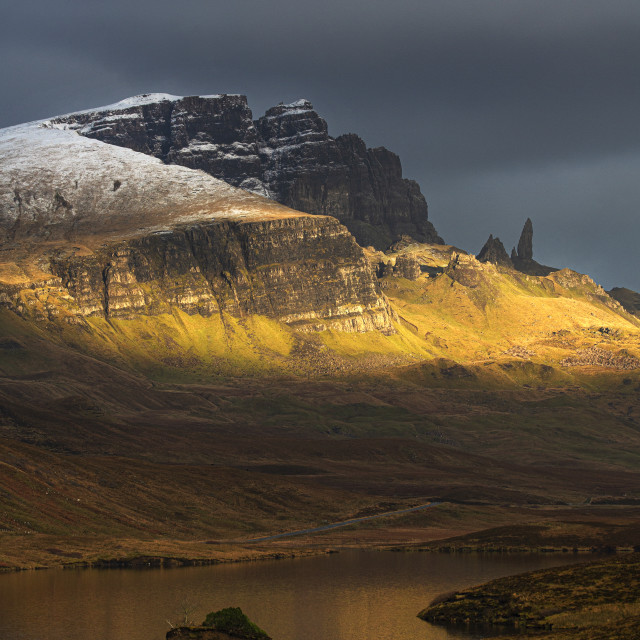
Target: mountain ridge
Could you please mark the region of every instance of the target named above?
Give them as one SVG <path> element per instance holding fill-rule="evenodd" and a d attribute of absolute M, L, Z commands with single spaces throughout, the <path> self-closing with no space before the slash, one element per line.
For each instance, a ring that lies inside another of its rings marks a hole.
<path fill-rule="evenodd" d="M 378 329 L 392 334 L 390 313 L 363 252 L 346 229 L 333 218 L 299 213 L 268 199 L 237 188 L 197 170 L 166 164 L 145 154 L 86 138 L 45 121 L 0 131 L 0 245 L 0 282 L 4 282 L 3 302 L 29 315 L 28 309 L 45 318 L 52 314 L 68 321 L 96 314 L 166 313 L 173 303 L 192 315 L 226 311 L 240 318 L 250 311 L 287 322 L 364 331 Z M 25 305 L 20 300 L 20 291 L 40 283 L 42 302 L 28 293 Z M 62 283 L 67 292 L 56 291 Z"/>
<path fill-rule="evenodd" d="M 85 136 L 145 153 L 161 159 L 166 163 L 200 169 L 233 185 L 270 197 L 294 209 L 317 215 L 333 215 L 348 227 L 362 246 L 373 245 L 382 250 L 406 233 L 423 242 L 443 242 L 428 219 L 427 204 L 416 182 L 403 178 L 399 157 L 384 148 L 367 149 L 365 143 L 354 133 L 331 138 L 326 123 L 317 113 L 309 101 L 303 99 L 271 108 L 260 118 L 254 121 L 245 96 L 228 94 L 211 96 L 170 96 L 166 94 L 144 94 L 109 106 L 53 118 L 53 125 L 73 128 Z"/>

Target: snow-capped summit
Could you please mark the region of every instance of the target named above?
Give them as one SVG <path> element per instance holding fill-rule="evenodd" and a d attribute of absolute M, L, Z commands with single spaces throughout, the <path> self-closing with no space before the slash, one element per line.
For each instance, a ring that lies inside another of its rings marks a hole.
<path fill-rule="evenodd" d="M 441 242 L 428 217 L 427 205 L 417 183 L 403 178 L 400 158 L 384 148 L 368 149 L 364 141 L 354 134 L 333 137 L 329 135 L 327 123 L 305 98 L 273 107 L 255 122 L 245 96 L 226 94 L 181 97 L 162 93 L 151 93 L 132 97 L 111 105 L 55 118 L 48 121 L 50 127 L 77 131 L 82 136 L 153 156 L 168 165 L 176 165 L 201 170 L 236 187 L 271 198 L 289 207 L 308 213 L 335 216 L 349 228 L 361 244 L 383 249 L 406 234 L 418 241 Z"/>
<path fill-rule="evenodd" d="M 45 120 L 0 130 L 0 244 L 38 238 L 51 240 L 95 236 L 104 234 L 115 237 L 165 229 L 183 223 L 207 219 L 264 217 L 286 211 L 288 215 L 296 215 L 277 203 L 236 188 L 202 171 L 175 165 L 168 165 L 149 155 L 88 138 L 73 129 L 64 128 L 52 121 Z"/>

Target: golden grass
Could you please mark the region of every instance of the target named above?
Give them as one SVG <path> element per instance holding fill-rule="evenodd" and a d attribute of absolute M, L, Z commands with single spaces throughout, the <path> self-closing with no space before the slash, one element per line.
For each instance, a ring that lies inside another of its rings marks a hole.
<path fill-rule="evenodd" d="M 633 616 L 640 617 L 640 601 L 633 603 L 611 603 L 586 607 L 577 611 L 565 612 L 549 616 L 545 620 L 556 629 L 583 628 L 608 626 L 616 624 L 625 620 Z"/>
<path fill-rule="evenodd" d="M 256 315 L 240 319 L 222 312 L 208 317 L 188 314 L 159 300 L 158 308 L 169 311 L 158 315 L 133 315 L 127 318 L 86 318 L 87 326 L 70 323 L 73 303 L 57 285 L 23 289 L 19 296 L 26 313 L 51 330 L 51 336 L 81 350 L 160 380 L 193 381 L 224 375 L 259 375 L 290 373 L 308 375 L 342 374 L 385 369 L 393 376 L 425 386 L 451 386 L 455 388 L 582 385 L 593 389 L 619 384 L 620 371 L 599 367 L 563 366 L 565 360 L 590 347 L 617 355 L 640 358 L 640 321 L 607 298 L 589 278 L 568 271 L 537 278 L 467 258 L 438 277 L 420 276 L 415 282 L 387 275 L 382 281 L 383 290 L 398 316 L 393 336 L 376 332 L 356 333 L 332 330 L 306 335 L 276 320 Z M 8 262 L 0 275 L 17 283 L 36 274 Z M 417 256 L 422 263 L 443 259 L 440 253 L 432 255 L 425 246 L 413 245 L 401 251 Z M 57 314 L 52 323 L 45 320 L 53 307 Z M 454 364 L 464 364 L 464 371 L 451 369 Z"/>
<path fill-rule="evenodd" d="M 191 315 L 174 308 L 172 313 L 155 316 L 134 316 L 130 318 L 89 318 L 90 333 L 78 327 L 66 328 L 66 340 L 94 355 L 142 372 L 156 379 L 197 380 L 226 373 L 247 374 L 274 373 L 281 370 L 295 343 L 295 335 L 292 329 L 275 320 L 260 316 L 239 319 L 227 314 L 217 314 L 210 317 Z"/>
<path fill-rule="evenodd" d="M 575 638 L 621 638 L 627 639 L 638 638 L 632 632 L 640 618 L 640 601 L 638 591 L 638 570 L 640 563 L 638 553 L 598 562 L 544 570 L 499 579 L 450 596 L 422 611 L 420 615 L 423 619 L 440 623 L 461 623 L 503 625 L 522 629 L 525 637 L 537 637 L 541 629 L 553 629 L 552 637 L 564 638 L 563 630 L 578 630 L 578 634 L 565 636 Z"/>

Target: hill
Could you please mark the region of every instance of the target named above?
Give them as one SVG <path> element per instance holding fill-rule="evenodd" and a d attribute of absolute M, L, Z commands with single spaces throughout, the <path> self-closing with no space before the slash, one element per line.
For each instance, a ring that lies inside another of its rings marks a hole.
<path fill-rule="evenodd" d="M 81 135 L 68 123 L 85 121 L 75 116 L 33 123 L 0 131 L 0 443 L 3 453 L 0 469 L 0 562 L 9 567 L 129 560 L 137 555 L 208 561 L 274 552 L 230 541 L 436 500 L 443 506 L 358 534 L 367 545 L 423 542 L 514 524 L 586 522 L 585 528 L 634 522 L 640 493 L 639 454 L 640 322 L 587 276 L 566 269 L 537 275 L 479 260 L 449 245 L 417 243 L 406 236 L 385 252 L 362 248 L 334 217 L 304 214 L 188 167 L 167 164 L 145 153 Z M 102 125 L 137 119 L 140 108 L 182 104 L 165 98 L 102 110 Z M 323 538 L 328 545 L 346 540 L 348 531 Z M 85 125 L 96 131 L 92 110 Z"/>

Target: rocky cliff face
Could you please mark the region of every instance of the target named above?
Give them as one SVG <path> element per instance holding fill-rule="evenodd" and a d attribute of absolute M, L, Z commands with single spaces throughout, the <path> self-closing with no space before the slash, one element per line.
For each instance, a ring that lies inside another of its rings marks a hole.
<path fill-rule="evenodd" d="M 349 331 L 379 330 L 385 333 L 393 333 L 388 303 L 380 294 L 375 278 L 361 249 L 343 226 L 332 218 L 308 217 L 239 223 L 231 221 L 195 225 L 103 247 L 88 257 L 73 256 L 51 260 L 51 268 L 77 305 L 76 315 L 127 318 L 137 314 L 158 315 L 179 308 L 187 313 L 205 316 L 226 313 L 239 318 L 254 314 L 273 318 L 303 330 L 320 330 L 331 328 Z"/>
<path fill-rule="evenodd" d="M 202 170 L 235 186 L 267 196 L 292 208 L 309 213 L 335 216 L 347 226 L 361 245 L 385 248 L 405 233 L 421 242 L 442 242 L 428 218 L 427 204 L 417 183 L 403 178 L 399 157 L 384 148 L 369 149 L 357 135 L 350 134 L 334 138 L 328 135 L 327 124 L 306 100 L 273 107 L 254 123 L 245 96 L 227 95 L 182 98 L 161 94 L 152 94 L 126 100 L 106 108 L 64 116 L 53 121 L 54 126 L 73 128 L 84 136 L 151 155 L 167 163 Z"/>
<path fill-rule="evenodd" d="M 334 329 L 393 333 L 389 308 L 362 248 L 334 217 L 302 215 L 271 200 L 236 188 L 203 173 L 178 166 L 168 166 L 155 159 L 131 150 L 87 139 L 48 121 L 0 131 L 0 301 L 27 317 L 48 321 L 59 318 L 74 322 L 86 317 L 127 317 L 168 313 L 174 308 L 198 315 L 266 316 L 306 330 Z M 137 139 L 141 148 L 152 140 L 143 136 Z M 157 129 L 153 139 L 162 147 Z"/>

